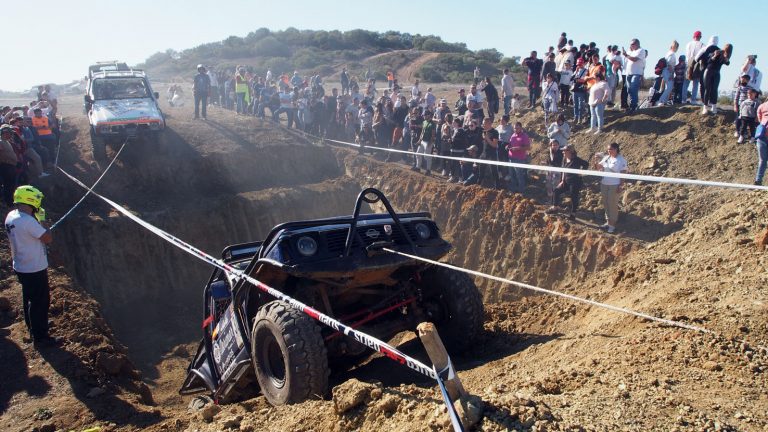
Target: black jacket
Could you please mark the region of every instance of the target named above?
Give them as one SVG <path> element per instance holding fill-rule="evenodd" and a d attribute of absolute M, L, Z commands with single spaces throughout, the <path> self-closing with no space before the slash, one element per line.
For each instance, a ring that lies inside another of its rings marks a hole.
<path fill-rule="evenodd" d="M 589 168 L 589 163 L 579 157 L 575 157 L 569 161 L 563 159 L 563 168 L 579 169 L 581 170 Z M 567 185 L 582 185 L 582 175 L 578 174 L 567 173 L 563 173 L 563 177 L 564 181 Z"/>

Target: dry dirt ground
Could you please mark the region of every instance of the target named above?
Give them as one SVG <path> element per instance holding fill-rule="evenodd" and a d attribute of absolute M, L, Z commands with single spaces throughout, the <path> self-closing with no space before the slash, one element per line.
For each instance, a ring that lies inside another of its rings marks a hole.
<path fill-rule="evenodd" d="M 766 288 L 764 240 L 768 194 L 759 192 L 641 183 L 628 184 L 623 197 L 623 215 L 616 236 L 596 229 L 602 220 L 597 181 L 588 179 L 582 209 L 576 222 L 544 214 L 546 195 L 537 176 L 524 197 L 503 191 L 447 184 L 443 177 L 411 173 L 406 166 L 309 141 L 274 125 L 212 107 L 208 122 L 193 121 L 190 107 L 175 109 L 166 106 L 169 130 L 160 142 L 130 142 L 98 190 L 155 224 L 213 253 L 230 243 L 262 238 L 274 224 L 288 220 L 348 213 L 357 192 L 366 185 L 381 188 L 400 211 L 429 210 L 456 248 L 446 259 L 455 264 L 711 329 L 715 334 L 701 334 L 478 279 L 486 304 L 485 334 L 477 347 L 454 359 L 467 390 L 483 399 L 486 408 L 476 430 L 662 430 L 768 430 Z M 66 340 L 60 348 L 37 352 L 28 342 L 20 308 L 20 289 L 10 268 L 7 241 L 0 247 L 0 357 L 4 361 L 0 392 L 0 430 L 81 430 L 99 425 L 103 430 L 202 431 L 298 431 L 449 430 L 440 395 L 433 384 L 377 355 L 352 371 L 331 375 L 333 389 L 325 399 L 273 408 L 262 397 L 188 413 L 189 399 L 176 394 L 198 338 L 200 291 L 209 269 L 158 240 L 91 197 L 54 233 L 51 318 L 55 334 Z M 730 114 L 704 117 L 686 107 L 651 110 L 630 117 L 608 112 L 606 132 L 598 137 L 577 132 L 572 141 L 583 156 L 603 150 L 609 142 L 619 141 L 634 173 L 751 183 L 755 148 L 734 143 Z M 85 119 L 76 98 L 65 100 L 61 167 L 92 184 L 108 161 L 94 159 Z M 55 221 L 83 194 L 61 174 L 43 184 L 48 212 Z M 534 162 L 541 159 L 545 147 L 540 113 L 522 112 L 518 117 L 534 139 Z M 403 349 L 423 359 L 420 345 L 406 334 L 397 340 Z M 113 143 L 106 155 L 111 158 L 121 143 Z"/>

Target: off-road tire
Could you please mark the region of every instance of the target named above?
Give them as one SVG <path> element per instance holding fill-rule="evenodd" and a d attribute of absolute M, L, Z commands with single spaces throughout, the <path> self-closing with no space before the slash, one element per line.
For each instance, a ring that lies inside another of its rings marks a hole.
<path fill-rule="evenodd" d="M 471 347 L 476 340 L 483 332 L 484 310 L 481 294 L 474 282 L 467 274 L 438 266 L 434 266 L 421 273 L 421 283 L 424 304 L 429 309 L 437 306 L 439 310 L 433 321 L 448 352 L 456 353 L 464 351 Z"/>
<path fill-rule="evenodd" d="M 272 405 L 280 405 L 298 403 L 314 397 L 322 397 L 327 391 L 329 373 L 327 351 L 318 325 L 301 312 L 292 308 L 285 302 L 277 300 L 266 304 L 256 314 L 251 335 L 251 356 L 257 380 L 263 394 Z"/>
<path fill-rule="evenodd" d="M 94 160 L 98 163 L 102 163 L 106 162 L 107 158 L 106 151 L 106 143 L 104 138 L 99 136 L 95 131 L 93 127 L 90 127 L 90 137 L 92 145 L 92 151 Z"/>

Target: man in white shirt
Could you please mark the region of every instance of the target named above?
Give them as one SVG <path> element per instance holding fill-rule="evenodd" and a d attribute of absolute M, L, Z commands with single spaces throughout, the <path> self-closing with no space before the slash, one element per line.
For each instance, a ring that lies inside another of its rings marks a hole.
<path fill-rule="evenodd" d="M 611 177 L 602 177 L 601 184 L 601 194 L 606 216 L 606 223 L 600 227 L 606 229 L 608 233 L 613 233 L 618 219 L 618 196 L 621 191 L 621 187 L 622 179 Z M 595 168 L 601 171 L 613 173 L 626 173 L 628 169 L 627 162 L 620 154 L 619 143 L 611 143 L 607 149 L 607 153 L 597 153 L 595 156 Z"/>
<path fill-rule="evenodd" d="M 47 270 L 48 266 L 46 246 L 52 242 L 51 231 L 40 223 L 45 220 L 44 211 L 41 207 L 43 195 L 40 191 L 29 185 L 17 187 L 14 193 L 13 200 L 17 208 L 9 212 L 5 220 L 5 227 L 10 243 L 14 270 L 22 287 L 24 319 L 36 347 L 56 344 L 57 340 L 48 334 L 48 314 L 50 302 L 50 293 Z"/>
<path fill-rule="evenodd" d="M 756 55 L 748 55 L 746 60 L 742 68 L 742 73 L 748 75 L 750 79 L 747 85 L 761 93 L 761 88 L 762 74 L 756 67 Z"/>
<path fill-rule="evenodd" d="M 420 80 L 416 79 L 411 91 L 412 98 L 416 98 L 420 97 L 419 81 Z"/>
<path fill-rule="evenodd" d="M 639 90 L 642 82 L 646 60 L 646 50 L 640 47 L 640 43 L 638 39 L 632 39 L 630 45 L 630 51 L 628 52 L 622 48 L 622 54 L 626 59 L 627 80 L 629 85 L 629 112 L 633 112 L 637 109 L 638 105 Z"/>
<path fill-rule="evenodd" d="M 508 68 L 503 69 L 503 76 L 501 80 L 502 91 L 504 112 L 505 115 L 509 115 L 511 107 L 511 101 L 514 94 L 514 81 L 512 77 Z"/>
<path fill-rule="evenodd" d="M 698 77 L 693 77 L 692 74 L 693 68 L 696 62 L 695 60 L 697 55 L 704 45 L 701 41 L 702 33 L 698 30 L 693 33 L 693 40 L 686 45 L 686 58 L 688 62 L 688 67 L 686 73 L 686 78 L 683 83 L 683 102 L 686 102 L 687 98 L 688 88 L 689 83 L 693 82 L 690 103 L 697 104 L 697 99 L 700 81 Z"/>

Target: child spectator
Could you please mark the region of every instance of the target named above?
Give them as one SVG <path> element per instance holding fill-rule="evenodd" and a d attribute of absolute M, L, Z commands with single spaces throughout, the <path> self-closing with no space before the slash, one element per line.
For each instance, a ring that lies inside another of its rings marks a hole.
<path fill-rule="evenodd" d="M 558 110 L 557 104 L 559 96 L 559 86 L 554 80 L 554 76 L 550 73 L 545 76 L 546 81 L 543 87 L 542 99 L 545 115 L 545 123 L 549 114 L 556 114 Z"/>
<path fill-rule="evenodd" d="M 733 103 L 734 103 L 733 108 L 737 114 L 735 122 L 735 126 L 734 137 L 739 138 L 741 131 L 741 122 L 740 107 L 742 102 L 748 99 L 748 92 L 750 88 L 748 85 L 749 80 L 749 76 L 746 74 L 742 74 L 739 79 L 739 84 L 734 94 Z M 740 139 L 739 143 L 743 142 Z"/>
<path fill-rule="evenodd" d="M 674 68 L 674 77 L 673 102 L 676 104 L 681 104 L 685 100 L 687 95 L 684 95 L 683 92 L 684 91 L 683 86 L 686 78 L 686 74 L 687 68 L 686 59 L 685 55 L 680 55 L 677 63 Z"/>
<path fill-rule="evenodd" d="M 748 91 L 748 98 L 740 103 L 739 118 L 741 125 L 737 142 L 740 144 L 744 142 L 745 138 L 749 143 L 755 135 L 756 124 L 757 108 L 759 104 L 757 100 L 757 90 L 750 88 Z"/>

